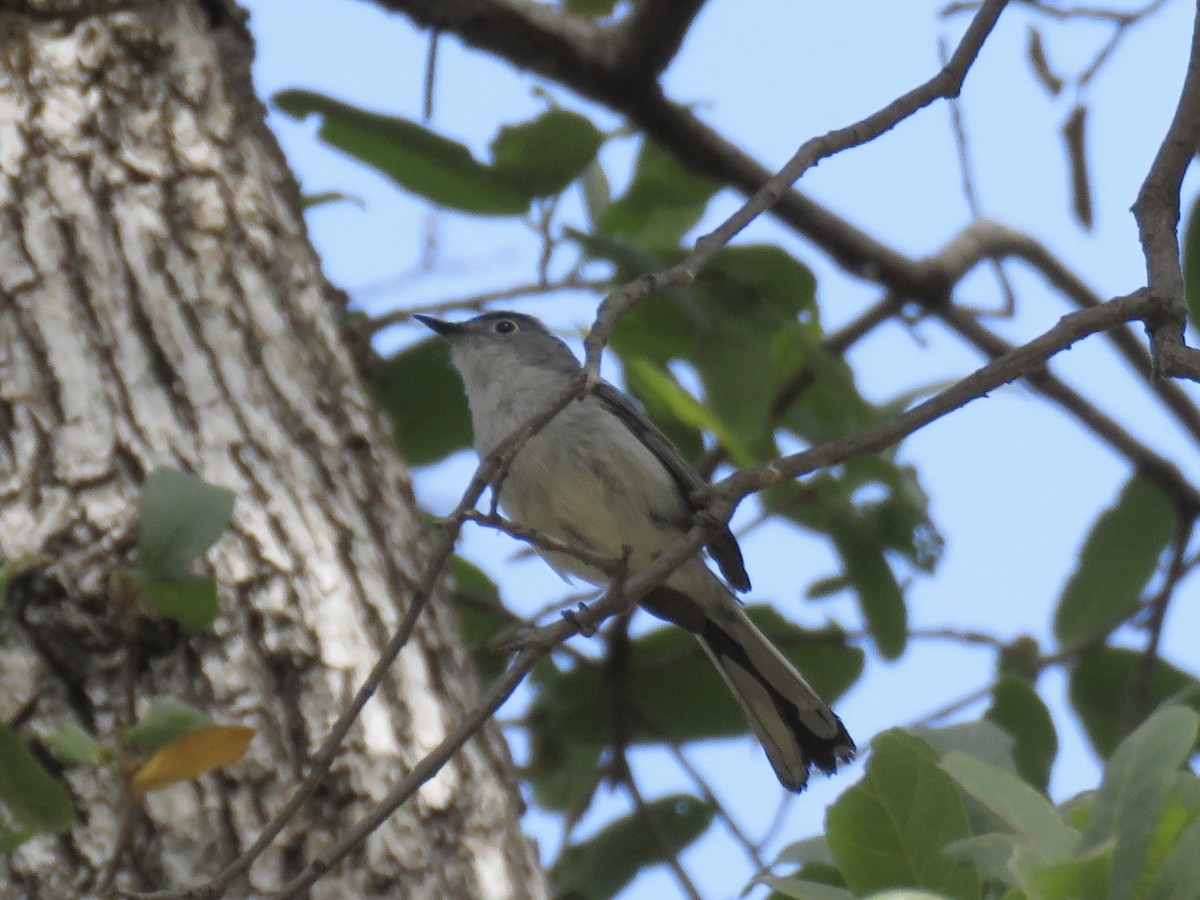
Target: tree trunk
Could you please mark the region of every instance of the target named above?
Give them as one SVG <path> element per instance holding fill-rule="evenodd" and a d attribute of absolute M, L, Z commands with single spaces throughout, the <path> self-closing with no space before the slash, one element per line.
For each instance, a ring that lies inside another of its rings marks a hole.
<path fill-rule="evenodd" d="M 134 3 L 32 0 L 0 15 L 0 555 L 35 558 L 34 574 L 19 580 L 0 619 L 0 718 L 35 738 L 75 721 L 109 744 L 155 699 L 182 699 L 223 721 L 257 728 L 248 757 L 218 772 L 150 794 L 121 841 L 121 776 L 109 770 L 72 769 L 65 775 L 79 810 L 70 833 L 38 836 L 0 863 L 0 895 L 58 898 L 95 895 L 108 878 L 122 890 L 194 885 L 212 876 L 252 839 L 305 773 L 308 758 L 360 683 L 411 598 L 423 545 L 409 483 L 338 330 L 339 308 L 306 238 L 296 186 L 268 129 L 250 83 L 251 42 L 240 12 L 219 0 Z M 483 732 L 345 862 L 316 884 L 313 897 L 541 897 L 544 880 L 518 822 L 520 803 L 507 750 L 495 728 Z M 279 887 L 386 792 L 474 703 L 479 689 L 442 596 L 437 596 L 350 736 L 326 784 L 230 895 L 248 897 Z M 233 525 L 206 559 L 219 584 L 222 615 L 210 630 L 190 636 L 160 622 L 133 630 L 116 613 L 108 586 L 114 570 L 135 565 L 136 497 L 148 470 L 173 464 L 238 492 Z"/>

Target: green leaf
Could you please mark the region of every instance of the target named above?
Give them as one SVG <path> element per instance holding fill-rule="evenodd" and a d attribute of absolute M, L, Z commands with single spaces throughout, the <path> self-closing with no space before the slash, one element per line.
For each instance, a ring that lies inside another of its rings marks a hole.
<path fill-rule="evenodd" d="M 1113 868 L 1113 857 L 1111 847 L 1099 847 L 1086 854 L 1064 861 L 1022 871 L 1024 884 L 1032 888 L 1032 893 L 1041 900 L 1086 900 L 1110 897 L 1110 879 Z"/>
<path fill-rule="evenodd" d="M 978 875 L 947 858 L 940 851 L 949 842 L 969 835 L 969 826 L 960 795 L 953 782 L 939 769 L 936 751 L 916 736 L 894 729 L 875 738 L 864 778 L 842 795 L 828 811 L 826 820 L 828 844 L 849 888 L 857 895 L 899 884 L 942 891 L 958 898 L 979 897 L 981 889 Z"/>
<path fill-rule="evenodd" d="M 0 853 L 7 853 L 16 849 L 33 837 L 38 833 L 36 829 L 26 828 L 27 829 L 0 830 Z"/>
<path fill-rule="evenodd" d="M 1083 655 L 1071 670 L 1069 688 L 1070 699 L 1096 752 L 1103 757 L 1108 757 L 1118 743 L 1126 724 L 1128 698 L 1135 696 L 1134 685 L 1141 676 L 1142 653 L 1122 648 L 1102 647 Z M 1156 708 L 1171 698 L 1178 698 L 1194 709 L 1200 708 L 1200 684 L 1193 675 L 1186 673 L 1162 659 L 1157 659 L 1145 695 L 1147 711 Z"/>
<path fill-rule="evenodd" d="M 831 537 L 845 567 L 845 574 L 855 591 L 866 626 L 880 653 L 886 659 L 895 659 L 904 652 L 907 639 L 907 611 L 902 592 L 893 572 L 878 543 L 849 519 L 843 527 L 832 532 Z"/>
<path fill-rule="evenodd" d="M 560 109 L 550 109 L 533 121 L 503 127 L 492 143 L 493 169 L 500 178 L 526 197 L 535 198 L 557 194 L 578 178 L 595 158 L 604 138 L 600 132 L 586 117 Z"/>
<path fill-rule="evenodd" d="M 1034 858 L 1039 866 L 1069 860 L 1080 835 L 1062 821 L 1058 812 L 1045 797 L 1017 777 L 959 752 L 951 752 L 942 759 L 941 766 L 964 790 L 982 803 L 1023 839 L 1024 843 L 1035 850 Z"/>
<path fill-rule="evenodd" d="M 780 895 L 797 900 L 854 900 L 854 894 L 843 888 L 815 882 L 796 876 L 785 876 L 781 877 L 770 876 L 760 879 L 761 883 L 770 887 Z"/>
<path fill-rule="evenodd" d="M 318 136 L 325 142 L 379 171 L 398 185 L 437 204 L 469 214 L 500 216 L 521 215 L 528 209 L 530 198 L 491 168 L 475 159 L 468 148 L 408 120 L 366 111 L 316 92 L 293 89 L 274 94 L 273 103 L 277 109 L 298 120 L 313 114 L 323 117 Z"/>
<path fill-rule="evenodd" d="M 1084 850 L 1114 844 L 1111 900 L 1128 900 L 1133 897 L 1152 837 L 1179 770 L 1195 746 L 1200 719 L 1195 712 L 1185 707 L 1175 706 L 1158 710 L 1118 746 L 1106 765 L 1104 780 L 1096 796 L 1091 816 L 1081 844 Z"/>
<path fill-rule="evenodd" d="M 70 794 L 62 783 L 48 772 L 11 727 L 0 723 L 0 798 L 8 807 L 14 817 L 23 825 L 41 832 L 58 832 L 70 828 L 74 815 L 74 805 Z"/>
<path fill-rule="evenodd" d="M 126 739 L 142 751 L 152 753 L 186 734 L 212 724 L 212 719 L 208 714 L 181 701 L 167 699 L 153 702 L 137 724 L 126 731 Z"/>
<path fill-rule="evenodd" d="M 472 438 L 471 420 L 461 381 L 450 363 L 448 343 L 439 337 L 419 342 L 389 357 L 373 375 L 372 388 L 375 399 L 388 415 L 401 454 L 411 465 L 422 465 L 438 461 L 454 452 L 471 446 Z"/>
<path fill-rule="evenodd" d="M 325 191 L 312 194 L 307 194 L 301 197 L 302 209 L 307 210 L 339 202 L 348 202 L 364 210 L 366 205 L 361 197 L 344 193 L 340 191 Z"/>
<path fill-rule="evenodd" d="M 1081 550 L 1078 566 L 1067 582 L 1055 615 L 1055 632 L 1061 646 L 1074 647 L 1115 626 L 1133 613 L 1154 570 L 1176 527 L 1177 515 L 1173 504 L 1157 485 L 1140 475 L 1136 475 L 1126 483 L 1114 505 L 1101 514 Z"/>
<path fill-rule="evenodd" d="M 678 414 L 675 408 L 673 391 L 663 390 L 657 379 L 664 378 L 670 379 L 680 391 L 684 390 L 675 380 L 674 375 L 664 368 L 641 357 L 627 356 L 623 359 L 625 390 L 643 404 L 646 414 L 675 445 L 686 459 L 694 463 L 700 461 L 705 449 L 703 436 L 698 427 L 686 423 Z M 643 376 L 648 370 L 655 373 L 655 377 L 643 381 Z"/>
<path fill-rule="evenodd" d="M 575 15 L 584 16 L 591 18 L 599 18 L 611 15 L 616 5 L 617 0 L 564 0 L 563 5 L 566 11 Z"/>
<path fill-rule="evenodd" d="M 186 575 L 186 564 L 206 551 L 218 540 L 230 522 L 235 498 L 234 492 L 211 484 L 197 477 L 169 467 L 155 469 L 147 478 L 141 490 L 139 510 L 140 516 L 138 547 L 139 569 L 148 579 L 170 581 Z"/>
<path fill-rule="evenodd" d="M 64 764 L 71 765 L 97 766 L 107 761 L 110 755 L 108 749 L 101 744 L 89 733 L 78 725 L 71 723 L 45 738 L 44 743 L 53 755 Z"/>
<path fill-rule="evenodd" d="M 1012 675 L 1005 675 L 997 682 L 992 694 L 992 704 L 985 717 L 1001 726 L 1014 740 L 1013 758 L 1020 776 L 1043 792 L 1047 792 L 1051 770 L 1058 748 L 1057 734 L 1048 710 L 1038 694 L 1027 681 Z"/>
<path fill-rule="evenodd" d="M 491 683 L 505 670 L 511 650 L 491 647 L 488 641 L 513 624 L 513 618 L 503 607 L 498 588 L 483 571 L 460 556 L 455 555 L 450 558 L 449 568 L 454 580 L 453 600 L 461 633 L 477 671 L 485 682 Z"/>
<path fill-rule="evenodd" d="M 634 358 L 627 361 L 625 365 L 626 378 L 637 385 L 637 397 L 642 398 L 651 397 L 675 419 L 686 427 L 708 431 L 728 450 L 734 462 L 743 466 L 751 464 L 754 459 L 748 448 L 743 445 L 739 436 L 728 428 L 714 413 L 685 389 L 669 371 L 645 360 Z"/>
<path fill-rule="evenodd" d="M 1143 895 L 1149 900 L 1200 900 L 1200 817 L 1196 817 L 1182 832 L 1161 865 L 1156 871 L 1147 891 Z"/>
<path fill-rule="evenodd" d="M 177 622 L 186 631 L 198 631 L 208 628 L 216 619 L 219 613 L 216 582 L 210 578 L 180 578 L 173 580 L 157 580 L 135 575 L 133 581 L 139 592 L 156 611 Z"/>
<path fill-rule="evenodd" d="M 1200 328 L 1200 193 L 1193 200 L 1188 214 L 1182 250 L 1185 291 L 1189 318 L 1193 328 Z"/>
<path fill-rule="evenodd" d="M 643 248 L 656 249 L 677 246 L 685 234 L 695 226 L 703 215 L 710 199 L 721 186 L 716 182 L 693 173 L 648 139 L 643 139 L 632 182 L 624 195 L 611 203 L 598 217 L 599 229 L 610 235 L 620 236 Z"/>
<path fill-rule="evenodd" d="M 950 843 L 943 848 L 943 852 L 950 858 L 971 866 L 982 878 L 996 881 L 1009 886 L 1017 886 L 1017 876 L 1011 865 L 1017 850 L 1023 845 L 1019 836 L 1006 832 L 993 832 L 964 838 Z"/>
<path fill-rule="evenodd" d="M 607 175 L 597 159 L 584 168 L 581 178 L 581 185 L 589 222 L 594 227 L 598 218 L 612 201 L 611 190 Z"/>
<path fill-rule="evenodd" d="M 564 849 L 550 872 L 556 896 L 565 900 L 601 900 L 615 896 L 644 868 L 661 863 L 670 855 L 677 855 L 707 829 L 713 817 L 714 810 L 697 798 L 684 794 L 676 794 L 650 802 L 643 811 L 637 811 L 608 825 L 593 837 Z"/>

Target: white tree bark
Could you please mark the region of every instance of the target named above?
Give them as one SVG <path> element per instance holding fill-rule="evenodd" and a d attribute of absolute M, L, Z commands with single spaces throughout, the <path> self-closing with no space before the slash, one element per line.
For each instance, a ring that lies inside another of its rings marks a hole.
<path fill-rule="evenodd" d="M 91 896 L 114 865 L 119 889 L 142 890 L 202 883 L 245 846 L 301 777 L 307 760 L 372 664 L 410 598 L 422 545 L 411 488 L 336 327 L 339 310 L 305 235 L 298 194 L 249 85 L 250 40 L 237 11 L 218 0 L 168 0 L 143 4 L 30 0 L 0 14 L 0 557 L 39 557 L 39 567 L 16 585 L 0 621 L 0 718 L 36 737 L 74 720 L 110 744 L 153 699 L 182 698 L 225 722 L 258 728 L 247 759 L 211 775 L 151 794 L 123 851 L 118 845 L 121 790 L 117 773 L 74 769 L 66 776 L 81 811 L 72 832 L 40 837 L 0 863 L 0 894 L 52 898 Z M 353 856 L 316 885 L 313 896 L 469 898 L 542 896 L 544 881 L 518 823 L 520 803 L 506 749 L 495 729 L 478 736 Z M 326 785 L 230 895 L 247 897 L 275 888 L 298 871 L 434 744 L 477 698 L 477 685 L 441 596 L 437 597 L 353 732 Z M 107 585 L 114 569 L 134 565 L 137 490 L 146 473 L 159 464 L 174 464 L 238 492 L 233 527 L 207 557 L 220 588 L 222 615 L 210 631 L 189 637 L 148 617 L 133 631 L 119 622 Z"/>

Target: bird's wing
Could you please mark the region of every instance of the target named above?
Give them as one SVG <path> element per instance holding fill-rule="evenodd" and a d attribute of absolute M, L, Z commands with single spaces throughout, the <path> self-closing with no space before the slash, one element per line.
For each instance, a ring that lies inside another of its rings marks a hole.
<path fill-rule="evenodd" d="M 706 483 L 682 455 L 674 444 L 621 392 L 609 384 L 601 382 L 593 390 L 593 394 L 607 410 L 618 418 L 653 452 L 670 474 L 690 508 L 698 509 L 692 498 L 696 492 L 708 487 Z M 744 591 L 751 587 L 737 540 L 727 525 L 723 525 L 706 547 L 725 579 L 735 590 Z"/>

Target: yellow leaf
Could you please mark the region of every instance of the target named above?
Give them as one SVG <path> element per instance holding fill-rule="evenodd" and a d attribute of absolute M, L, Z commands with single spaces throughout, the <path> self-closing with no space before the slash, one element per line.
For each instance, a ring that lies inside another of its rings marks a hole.
<path fill-rule="evenodd" d="M 140 800 L 147 793 L 181 781 L 188 780 L 236 760 L 244 754 L 255 732 L 253 728 L 243 726 L 221 725 L 209 725 L 187 733 L 158 749 L 131 777 L 130 784 L 134 798 Z"/>

